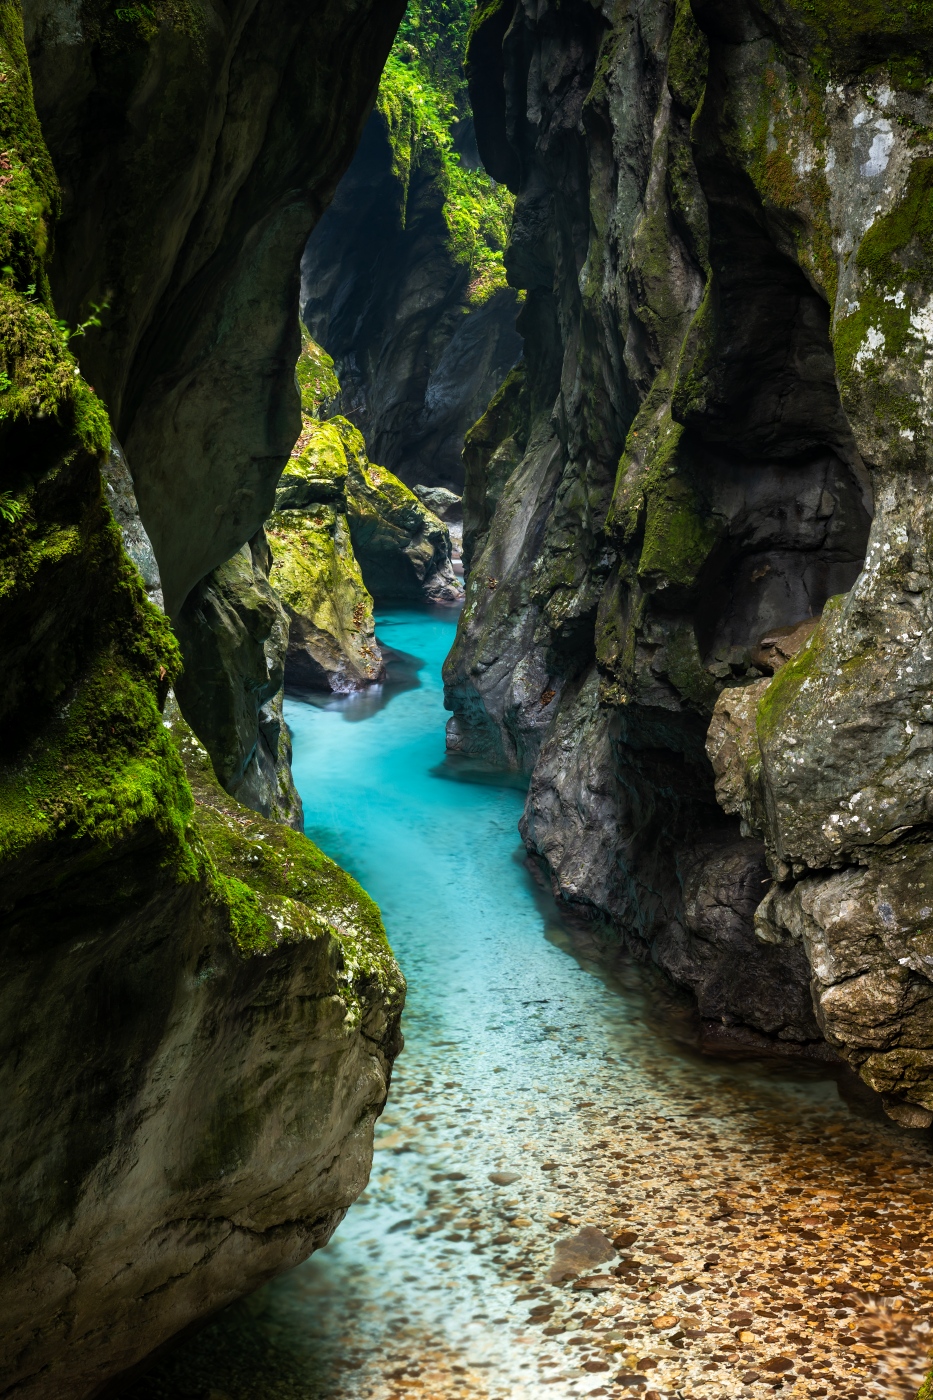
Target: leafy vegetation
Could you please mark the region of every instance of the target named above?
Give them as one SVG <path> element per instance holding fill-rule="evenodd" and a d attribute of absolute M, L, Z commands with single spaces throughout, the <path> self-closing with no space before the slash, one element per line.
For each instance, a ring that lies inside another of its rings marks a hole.
<path fill-rule="evenodd" d="M 394 172 L 402 189 L 402 217 L 404 221 L 412 175 L 416 168 L 429 169 L 441 188 L 451 257 L 470 271 L 469 301 L 479 305 L 507 283 L 503 257 L 515 202 L 508 190 L 494 182 L 483 169 L 469 169 L 458 149 L 458 140 L 469 122 L 470 114 L 463 63 L 473 6 L 470 0 L 411 0 L 384 72 L 377 107 L 385 121 L 392 148 Z"/>

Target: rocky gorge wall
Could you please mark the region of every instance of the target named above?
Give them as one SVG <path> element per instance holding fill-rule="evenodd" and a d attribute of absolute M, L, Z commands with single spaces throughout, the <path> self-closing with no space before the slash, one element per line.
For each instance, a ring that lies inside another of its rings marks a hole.
<path fill-rule="evenodd" d="M 496 186 L 480 165 L 461 65 L 472 5 L 469 0 L 412 0 L 383 77 L 380 94 L 354 160 L 329 209 L 309 239 L 302 262 L 301 316 L 313 337 L 334 358 L 341 387 L 339 410 L 364 434 L 370 455 L 411 487 L 421 484 L 462 491 L 462 440 L 522 351 L 515 325 L 519 295 L 506 284 L 502 259 L 513 200 L 504 186 Z"/>
<path fill-rule="evenodd" d="M 283 617 L 269 597 L 261 565 L 246 570 L 234 561 L 246 540 L 261 557 L 257 535 L 273 506 L 276 483 L 301 426 L 293 373 L 301 345 L 295 320 L 301 251 L 356 150 L 399 19 L 397 2 L 374 16 L 364 3 L 328 3 L 311 17 L 297 4 L 244 3 L 229 9 L 199 3 L 123 8 L 107 1 L 69 9 L 35 0 L 23 12 L 38 111 L 63 194 L 50 275 L 59 315 L 75 326 L 102 308 L 82 339 L 81 367 L 106 403 L 129 462 L 143 521 L 159 561 L 167 610 L 177 626 L 189 678 L 179 696 L 229 791 L 261 812 L 300 825 L 300 808 L 269 699 L 282 668 Z M 227 715 L 223 723 L 205 723 L 207 697 Z"/>
<path fill-rule="evenodd" d="M 931 738 L 928 516 L 931 406 L 931 104 L 926 84 L 933 29 L 917 7 L 787 3 L 603 4 L 493 0 L 477 7 L 467 63 L 479 149 L 488 172 L 517 196 L 506 261 L 510 284 L 523 290 L 524 357 L 467 438 L 464 537 L 468 601 L 447 670 L 448 746 L 531 774 L 522 836 L 560 898 L 586 917 L 603 921 L 695 995 L 709 1037 L 820 1051 L 822 1040 L 856 1067 L 900 1123 L 933 1123 L 933 1051 L 928 773 Z"/>
<path fill-rule="evenodd" d="M 242 806 L 218 785 L 213 766 L 170 697 L 182 674 L 180 651 L 160 601 L 178 618 L 187 593 L 213 571 L 257 613 L 247 639 L 272 691 L 263 629 L 278 617 L 261 582 L 267 565 L 258 535 L 300 424 L 295 318 L 300 249 L 359 138 L 402 5 L 175 7 L 28 7 L 0 2 L 0 555 L 0 874 L 2 881 L 3 1168 L 0 1395 L 61 1398 L 95 1395 L 171 1337 L 322 1245 L 364 1185 L 395 1053 L 404 985 L 371 900 L 303 836 Z M 261 724 L 270 752 L 283 741 L 260 684 L 229 725 Z"/>

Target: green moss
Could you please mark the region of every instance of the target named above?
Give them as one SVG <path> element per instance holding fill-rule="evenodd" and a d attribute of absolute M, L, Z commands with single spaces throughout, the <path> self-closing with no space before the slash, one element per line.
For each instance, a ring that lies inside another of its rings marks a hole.
<path fill-rule="evenodd" d="M 384 70 L 377 103 L 392 148 L 393 170 L 400 188 L 400 216 L 404 227 L 412 173 L 419 166 L 437 183 L 448 234 L 448 250 L 454 262 L 469 270 L 468 302 L 478 306 L 506 284 L 504 256 L 514 205 L 510 192 L 490 179 L 484 170 L 467 170 L 455 148 L 455 127 L 468 113 L 462 67 L 470 6 L 449 0 L 423 1 L 408 15 Z M 443 19 L 446 11 L 456 11 L 459 18 Z"/>
<path fill-rule="evenodd" d="M 660 362 L 667 363 L 675 355 L 683 337 L 684 315 L 682 290 L 672 276 L 671 253 L 673 238 L 666 206 L 660 201 L 640 220 L 633 239 L 631 259 L 640 294 L 635 313 L 653 340 Z"/>
<path fill-rule="evenodd" d="M 719 692 L 715 681 L 703 665 L 693 626 L 689 624 L 673 628 L 669 634 L 664 649 L 663 666 L 667 677 L 684 699 L 704 714 L 711 714 Z"/>
<path fill-rule="evenodd" d="M 862 239 L 856 255 L 857 264 L 877 285 L 890 289 L 911 281 L 930 283 L 933 278 L 933 159 L 928 157 L 915 160 L 911 167 L 904 193 L 891 211 L 873 223 Z"/>
<path fill-rule="evenodd" d="M 220 787 L 207 754 L 172 703 L 168 713 L 169 729 L 193 791 L 197 824 L 213 900 L 227 909 L 231 936 L 244 957 L 267 953 L 284 943 L 326 937 L 335 939 L 339 955 L 336 971 L 352 1010 L 368 980 L 377 979 L 384 990 L 391 1011 L 400 1009 L 405 984 L 392 954 L 378 909 L 359 884 L 301 834 L 241 806 Z"/>
<path fill-rule="evenodd" d="M 158 694 L 180 671 L 180 655 L 167 621 L 146 599 L 136 569 L 125 556 L 118 528 L 101 501 L 101 524 L 92 537 L 75 532 L 60 539 L 41 540 L 43 565 L 60 564 L 63 557 L 91 551 L 90 567 L 109 586 L 108 611 L 80 677 L 54 716 L 28 748 L 0 768 L 0 808 L 5 816 L 0 833 L 0 860 L 11 861 L 63 839 L 94 864 L 142 826 L 160 839 L 165 855 L 183 880 L 197 873 L 185 836 L 192 808 L 180 762 L 162 727 Z"/>
<path fill-rule="evenodd" d="M 802 694 L 820 674 L 826 651 L 828 630 L 834 616 L 843 606 L 848 595 L 842 594 L 830 598 L 825 605 L 820 624 L 814 631 L 801 651 L 779 670 L 763 694 L 757 709 L 756 725 L 761 752 L 778 736 L 792 710 L 800 713 Z M 860 670 L 860 657 L 851 657 L 846 666 L 852 675 Z"/>
<path fill-rule="evenodd" d="M 685 336 L 677 367 L 672 398 L 673 410 L 679 420 L 685 421 L 692 416 L 701 415 L 705 412 L 712 377 L 715 367 L 715 350 L 717 329 L 712 277 L 709 276 L 698 308 Z"/>
<path fill-rule="evenodd" d="M 643 579 L 660 576 L 672 583 L 689 587 L 696 583 L 701 569 L 722 533 L 722 523 L 710 516 L 699 494 L 689 479 L 679 476 L 651 483 L 646 490 L 646 514 L 644 540 L 638 566 L 638 574 Z"/>
<path fill-rule="evenodd" d="M 58 212 L 60 200 L 58 185 L 34 107 L 31 77 L 23 36 L 21 10 L 16 0 L 0 0 L 0 267 L 12 266 L 16 285 L 22 290 L 34 282 L 45 299 L 48 295 L 42 262 L 47 252 L 49 229 Z"/>
<path fill-rule="evenodd" d="M 672 420 L 669 408 L 663 405 L 664 385 L 656 381 L 653 393 L 649 395 L 630 429 L 605 527 L 608 533 L 624 548 L 641 543 L 636 575 L 646 584 L 668 583 L 686 587 L 693 587 L 706 560 L 723 532 L 722 520 L 711 514 L 695 481 L 691 466 L 683 451 L 684 427 Z"/>
<path fill-rule="evenodd" d="M 514 10 L 514 0 L 477 0 L 472 15 L 468 32 L 466 49 L 468 54 L 470 43 L 477 32 L 508 7 Z"/>
<path fill-rule="evenodd" d="M 818 74 L 855 74 L 895 59 L 890 75 L 896 80 L 901 72 L 914 82 L 916 74 L 933 55 L 933 0 L 854 0 L 786 0 L 790 7 L 809 30 L 812 36 L 813 58 Z"/>
<path fill-rule="evenodd" d="M 830 193 L 825 171 L 829 138 L 823 102 L 822 83 L 811 75 L 802 84 L 790 73 L 776 49 L 762 73 L 758 104 L 751 121 L 744 112 L 733 113 L 733 139 L 766 207 L 782 214 L 796 241 L 798 259 L 817 285 L 821 286 L 831 307 L 836 304 L 838 269 L 834 245 L 834 230 L 830 220 Z"/>
<path fill-rule="evenodd" d="M 199 47 L 203 41 L 205 22 L 204 10 L 197 0 L 136 0 L 135 4 L 122 0 L 83 0 L 80 11 L 83 34 L 90 43 L 100 45 L 105 52 L 120 53 L 148 47 L 156 37 L 161 27 L 173 29 L 187 36 Z"/>
<path fill-rule="evenodd" d="M 911 332 L 911 310 L 927 300 L 933 288 L 933 160 L 923 157 L 913 163 L 903 195 L 891 211 L 874 222 L 864 236 L 856 253 L 856 264 L 863 276 L 857 306 L 836 321 L 833 334 L 835 356 L 844 401 L 849 411 L 909 434 L 922 432 L 919 405 L 902 380 L 897 360 L 923 359 L 924 347 Z"/>
<path fill-rule="evenodd" d="M 709 41 L 696 23 L 689 0 L 678 0 L 668 55 L 668 85 L 675 100 L 688 114 L 693 114 L 699 105 L 705 89 L 709 56 Z"/>
<path fill-rule="evenodd" d="M 300 632 L 308 636 L 322 663 L 329 660 L 335 670 L 342 663 L 357 686 L 377 681 L 382 673 L 382 661 L 376 642 L 372 600 L 353 551 L 350 528 L 345 511 L 321 503 L 304 510 L 277 510 L 266 526 L 274 556 L 270 580 L 290 612 L 301 621 Z"/>
<path fill-rule="evenodd" d="M 474 12 L 474 0 L 410 0 L 399 28 L 395 51 L 409 57 L 416 57 L 425 67 L 435 88 L 443 91 L 462 108 L 466 100 L 463 62 Z"/>
<path fill-rule="evenodd" d="M 160 700 L 180 666 L 178 649 L 165 618 L 149 603 L 103 494 L 99 464 L 111 438 L 106 411 L 81 378 L 49 299 L 43 266 L 58 195 L 35 115 L 18 10 L 0 0 L 0 175 L 0 232 L 8 262 L 0 280 L 0 453 L 5 478 L 14 484 L 15 518 L 0 529 L 0 632 L 6 662 L 0 683 L 3 742 L 0 760 L 0 860 L 8 899 L 32 898 L 108 862 L 115 851 L 147 850 L 154 867 L 169 868 L 181 882 L 195 878 L 200 865 L 187 836 L 192 803 L 181 765 L 161 723 Z"/>
<path fill-rule="evenodd" d="M 339 397 L 340 390 L 333 359 L 322 347 L 315 342 L 302 323 L 300 327 L 302 339 L 302 352 L 296 367 L 296 378 L 300 392 L 302 413 L 309 418 L 318 419 L 325 415 L 330 404 Z"/>
<path fill-rule="evenodd" d="M 294 495 L 293 486 L 300 481 L 311 490 L 307 498 L 338 502 L 345 501 L 348 470 L 347 453 L 340 425 L 347 427 L 362 440 L 345 418 L 322 420 L 304 417 L 302 430 L 280 482 L 278 496 L 279 500 Z"/>

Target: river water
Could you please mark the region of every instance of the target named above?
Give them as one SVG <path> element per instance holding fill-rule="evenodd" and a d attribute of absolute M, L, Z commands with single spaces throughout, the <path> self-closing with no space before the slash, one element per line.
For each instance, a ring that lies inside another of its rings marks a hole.
<path fill-rule="evenodd" d="M 398 1400 L 401 1396 L 521 1399 L 599 1395 L 732 1400 L 739 1396 L 913 1397 L 928 1361 L 933 1273 L 929 1223 L 933 1201 L 930 1133 L 903 1133 L 864 1105 L 850 1110 L 829 1070 L 707 1059 L 672 1038 L 655 1017 L 643 974 L 619 960 L 612 977 L 586 959 L 523 865 L 516 830 L 524 795 L 516 781 L 445 758 L 441 668 L 456 620 L 448 611 L 377 611 L 379 640 L 396 652 L 392 683 L 378 695 L 286 705 L 309 836 L 357 877 L 380 904 L 391 942 L 407 976 L 406 1044 L 378 1130 L 373 1180 L 326 1250 L 226 1313 L 125 1392 L 127 1400 Z"/>

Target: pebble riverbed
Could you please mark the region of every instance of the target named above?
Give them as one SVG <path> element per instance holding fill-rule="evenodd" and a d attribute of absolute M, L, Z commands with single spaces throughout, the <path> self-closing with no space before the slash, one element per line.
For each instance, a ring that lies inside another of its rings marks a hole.
<path fill-rule="evenodd" d="M 124 1400 L 394 1400 L 404 1396 L 509 1398 L 634 1395 L 647 1400 L 795 1397 L 912 1399 L 923 1378 L 931 1350 L 933 1157 L 930 1133 L 896 1129 L 866 1102 L 849 1109 L 830 1070 L 788 1063 L 725 1062 L 695 1053 L 667 1033 L 642 972 L 620 960 L 612 977 L 582 954 L 519 860 L 515 830 L 523 795 L 516 786 L 443 766 L 439 668 L 454 622 L 443 615 L 381 611 L 380 637 L 423 662 L 382 706 L 288 706 L 310 834 L 357 875 L 377 898 L 410 986 L 405 1048 L 379 1128 L 372 1182 L 324 1252 L 228 1311 L 124 1392 Z"/>

